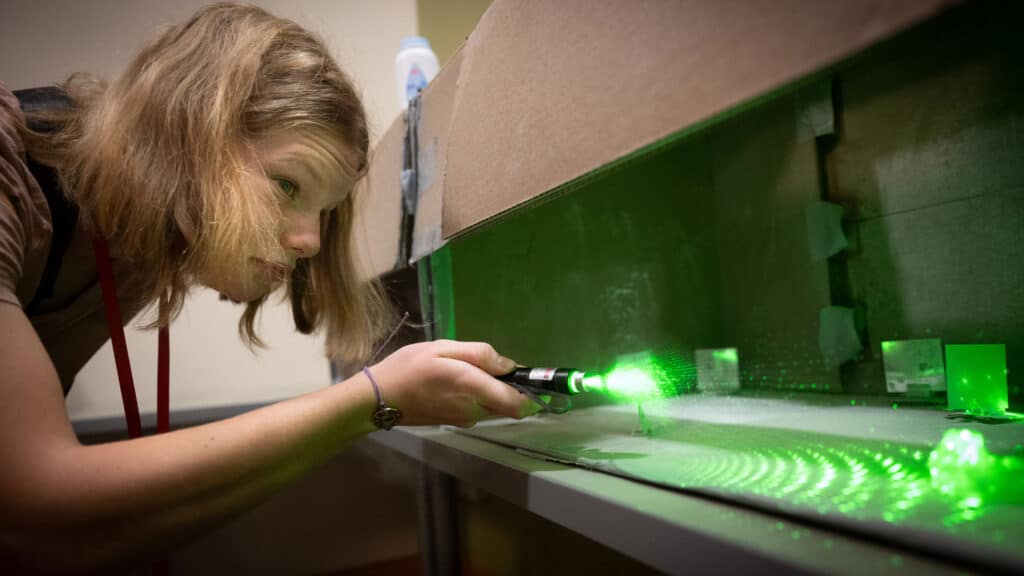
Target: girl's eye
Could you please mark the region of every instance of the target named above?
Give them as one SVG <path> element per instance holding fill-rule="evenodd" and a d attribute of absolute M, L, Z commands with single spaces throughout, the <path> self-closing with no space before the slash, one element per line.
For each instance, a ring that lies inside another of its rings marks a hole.
<path fill-rule="evenodd" d="M 290 198 L 294 198 L 297 191 L 297 186 L 292 182 L 286 179 L 280 178 L 275 178 L 274 180 L 278 187 L 284 194 Z"/>

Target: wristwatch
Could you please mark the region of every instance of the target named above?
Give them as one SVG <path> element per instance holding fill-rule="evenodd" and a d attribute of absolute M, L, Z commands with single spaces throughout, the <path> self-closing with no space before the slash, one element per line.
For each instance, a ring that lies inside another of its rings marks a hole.
<path fill-rule="evenodd" d="M 373 376 L 367 367 L 363 367 L 363 371 L 370 381 L 374 390 L 377 400 L 377 407 L 371 416 L 371 421 L 377 429 L 389 430 L 400 423 L 403 415 L 400 409 L 388 406 L 384 401 L 378 386 Z"/>

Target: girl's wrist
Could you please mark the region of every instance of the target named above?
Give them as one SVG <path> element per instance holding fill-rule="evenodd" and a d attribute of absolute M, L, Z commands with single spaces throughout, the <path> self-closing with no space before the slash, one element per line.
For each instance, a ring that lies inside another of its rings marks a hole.
<path fill-rule="evenodd" d="M 337 398 L 338 414 L 347 423 L 345 428 L 354 427 L 355 432 L 364 435 L 376 430 L 371 421 L 372 414 L 377 408 L 376 397 L 371 384 L 363 372 L 358 372 L 345 380 L 329 387 L 335 398 Z"/>
<path fill-rule="evenodd" d="M 399 409 L 387 403 L 377 381 L 369 367 L 364 366 L 362 372 L 368 381 L 373 391 L 375 403 L 370 419 L 372 423 L 377 429 L 388 430 L 401 422 L 403 414 Z"/>

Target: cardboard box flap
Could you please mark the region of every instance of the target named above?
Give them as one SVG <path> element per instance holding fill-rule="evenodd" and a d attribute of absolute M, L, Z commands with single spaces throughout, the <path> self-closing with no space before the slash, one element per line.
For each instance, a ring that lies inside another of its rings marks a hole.
<path fill-rule="evenodd" d="M 363 274 L 369 277 L 376 277 L 394 269 L 398 258 L 401 217 L 401 189 L 400 176 L 402 164 L 403 143 L 405 127 L 403 119 L 400 115 L 385 132 L 371 152 L 368 173 L 357 184 L 354 191 L 356 198 L 356 211 L 352 232 L 357 257 Z"/>
<path fill-rule="evenodd" d="M 442 206 L 448 144 L 453 108 L 458 88 L 462 59 L 461 47 L 423 92 L 418 131 L 419 146 L 417 163 L 418 167 L 418 199 L 411 255 L 413 263 L 444 245 L 442 230 Z"/>
<path fill-rule="evenodd" d="M 444 176 L 443 235 L 450 237 L 590 171 L 674 133 L 693 126 L 849 56 L 955 3 L 951 0 L 822 2 L 818 0 L 789 0 L 765 4 L 741 0 L 613 2 L 517 0 L 495 0 L 462 50 L 461 75 L 455 95 Z"/>
<path fill-rule="evenodd" d="M 356 192 L 359 198 L 353 234 L 360 258 L 370 276 L 375 277 L 390 272 L 399 266 L 402 218 L 402 186 L 401 179 L 406 131 L 406 113 L 402 113 L 395 120 L 374 147 L 367 176 L 357 184 Z M 462 59 L 460 48 L 422 92 L 419 121 L 418 196 L 413 234 L 412 261 L 418 260 L 444 245 L 441 231 L 445 162 L 449 130 Z"/>

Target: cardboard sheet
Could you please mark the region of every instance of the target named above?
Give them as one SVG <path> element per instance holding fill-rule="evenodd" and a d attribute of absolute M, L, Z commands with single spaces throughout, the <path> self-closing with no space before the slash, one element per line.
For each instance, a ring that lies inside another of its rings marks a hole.
<path fill-rule="evenodd" d="M 449 238 L 498 214 L 675 132 L 691 127 L 833 63 L 951 5 L 947 0 L 904 2 L 865 0 L 834 2 L 791 0 L 767 5 L 741 0 L 618 2 L 498 0 L 489 9 L 467 41 L 453 119 L 444 198 L 444 235 Z"/>

